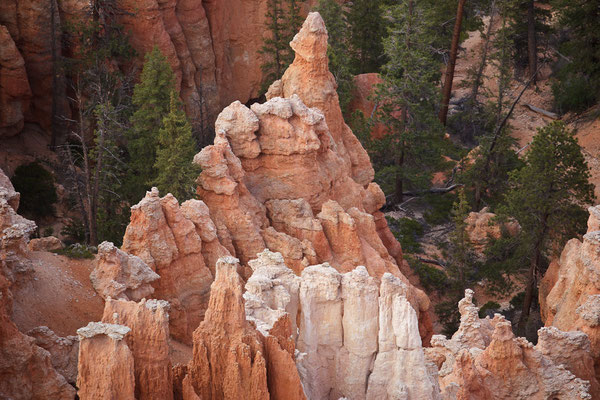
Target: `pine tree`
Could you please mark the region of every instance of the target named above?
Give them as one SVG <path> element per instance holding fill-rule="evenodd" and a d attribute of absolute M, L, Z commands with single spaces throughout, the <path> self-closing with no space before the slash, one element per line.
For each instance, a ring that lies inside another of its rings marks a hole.
<path fill-rule="evenodd" d="M 567 62 L 559 71 L 557 75 L 558 80 L 553 85 L 553 91 L 557 108 L 561 112 L 573 111 L 580 112 L 591 106 L 598 100 L 600 91 L 600 30 L 597 23 L 600 19 L 600 0 L 553 0 L 553 9 L 557 11 L 560 31 L 562 39 L 559 44 L 562 60 L 566 58 Z"/>
<path fill-rule="evenodd" d="M 401 201 L 404 188 L 417 189 L 429 186 L 432 170 L 439 165 L 442 136 L 442 128 L 437 117 L 436 106 L 439 101 L 439 65 L 429 47 L 430 38 L 426 33 L 431 32 L 423 17 L 423 12 L 413 0 L 403 0 L 398 5 L 388 8 L 386 16 L 390 22 L 389 36 L 384 40 L 385 51 L 388 61 L 383 68 L 382 78 L 384 82 L 378 90 L 379 116 L 391 132 L 377 142 L 376 150 L 370 152 L 381 180 L 394 179 L 396 201 Z M 389 188 L 389 183 L 381 182 Z"/>
<path fill-rule="evenodd" d="M 163 194 L 171 193 L 181 202 L 194 196 L 194 183 L 200 171 L 192 162 L 195 152 L 195 144 L 192 134 L 192 129 L 175 92 L 173 90 L 170 95 L 170 104 L 168 114 L 163 118 L 162 125 L 159 131 L 156 154 L 156 160 L 154 167 L 158 174 L 153 182 Z"/>
<path fill-rule="evenodd" d="M 259 54 L 263 55 L 265 60 L 261 66 L 263 73 L 263 81 L 262 92 L 266 91 L 272 82 L 280 78 L 283 74 L 288 66 L 293 62 L 294 54 L 289 44 L 302 25 L 302 18 L 300 14 L 300 8 L 304 0 L 267 0 L 266 27 L 270 34 L 264 41 L 263 45 L 259 51 Z"/>
<path fill-rule="evenodd" d="M 593 186 L 589 182 L 590 174 L 589 169 L 573 131 L 569 130 L 562 122 L 554 122 L 538 131 L 532 142 L 527 154 L 524 167 L 510 174 L 510 189 L 506 196 L 506 205 L 502 213 L 515 217 L 521 226 L 520 243 L 526 250 L 520 253 L 528 255 L 527 285 L 523 307 L 518 326 L 522 333 L 529 318 L 529 311 L 532 303 L 537 280 L 545 264 L 546 257 L 551 256 L 552 252 L 563 247 L 566 240 L 585 230 L 586 213 L 583 205 L 592 203 L 594 198 Z"/>
<path fill-rule="evenodd" d="M 351 53 L 352 59 L 352 72 L 355 74 L 374 72 L 379 72 L 381 67 L 385 62 L 385 58 L 383 41 L 387 34 L 385 19 L 383 17 L 383 7 L 388 3 L 384 0 L 354 0 L 350 6 L 347 18 L 349 26 L 349 46 L 347 50 Z"/>
<path fill-rule="evenodd" d="M 156 177 L 158 172 L 155 167 L 156 154 L 159 132 L 163 119 L 169 112 L 170 97 L 175 88 L 175 76 L 166 58 L 156 46 L 152 51 L 146 54 L 144 66 L 141 74 L 140 81 L 134 88 L 133 103 L 136 109 L 131 118 L 131 128 L 128 133 L 127 147 L 130 159 L 129 164 L 130 170 L 129 174 L 128 193 L 129 200 L 133 203 L 138 201 L 150 187 L 151 183 Z"/>
<path fill-rule="evenodd" d="M 329 69 L 336 79 L 339 101 L 343 114 L 347 117 L 348 110 L 348 106 L 352 98 L 352 92 L 354 88 L 353 74 L 351 72 L 351 61 L 348 50 L 349 44 L 349 31 L 346 17 L 346 13 L 341 5 L 335 0 L 320 0 L 316 9 L 322 17 L 325 23 L 328 33 L 328 49 Z"/>

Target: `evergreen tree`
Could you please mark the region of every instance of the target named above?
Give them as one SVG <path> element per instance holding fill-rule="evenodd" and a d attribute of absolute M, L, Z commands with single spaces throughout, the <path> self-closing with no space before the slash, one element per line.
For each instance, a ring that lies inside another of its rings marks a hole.
<path fill-rule="evenodd" d="M 441 126 L 437 117 L 436 106 L 439 100 L 439 65 L 430 51 L 427 33 L 431 31 L 423 17 L 423 12 L 413 0 L 403 0 L 398 5 L 387 8 L 386 17 L 390 22 L 390 33 L 384 41 L 385 51 L 388 60 L 383 69 L 382 77 L 384 82 L 378 90 L 379 116 L 389 129 L 390 133 L 377 141 L 375 149 L 371 148 L 372 157 L 382 185 L 389 187 L 389 180 L 394 179 L 394 191 L 397 201 L 401 201 L 404 188 L 418 189 L 428 186 L 431 180 L 431 172 L 440 164 L 440 151 L 443 139 Z"/>
<path fill-rule="evenodd" d="M 293 61 L 294 57 L 294 53 L 289 44 L 302 25 L 302 18 L 300 14 L 300 7 L 305 0 L 267 0 L 266 26 L 271 36 L 264 39 L 264 43 L 259 52 L 265 59 L 261 67 L 263 74 L 263 83 L 262 92 L 266 91 L 272 82 L 278 79 L 282 76 L 286 69 Z"/>
<path fill-rule="evenodd" d="M 144 66 L 141 74 L 140 81 L 134 88 L 133 103 L 136 109 L 131 118 L 131 128 L 128 133 L 127 147 L 130 159 L 128 163 L 130 167 L 128 189 L 128 197 L 132 203 L 139 201 L 156 177 L 158 172 L 155 166 L 158 138 L 163 119 L 169 113 L 170 97 L 175 88 L 175 76 L 166 58 L 156 46 L 152 51 L 146 54 Z"/>
<path fill-rule="evenodd" d="M 337 85 L 337 91 L 342 112 L 347 118 L 348 110 L 348 106 L 352 98 L 352 92 L 354 88 L 353 74 L 351 72 L 351 61 L 348 50 L 349 44 L 349 31 L 346 17 L 346 13 L 341 5 L 335 0 L 320 0 L 316 9 L 322 17 L 325 23 L 328 33 L 328 49 L 329 69 L 335 77 Z"/>
<path fill-rule="evenodd" d="M 387 29 L 383 15 L 383 6 L 390 2 L 384 0 L 353 0 L 350 6 L 347 18 L 349 26 L 349 46 L 346 51 L 350 51 L 352 58 L 352 72 L 355 74 L 374 72 L 378 72 L 385 61 L 384 46 L 383 41 L 387 34 Z"/>
<path fill-rule="evenodd" d="M 200 171 L 192 162 L 195 152 L 195 144 L 192 134 L 192 129 L 174 90 L 170 95 L 170 104 L 168 113 L 163 119 L 157 141 L 156 160 L 154 167 L 158 174 L 154 183 L 163 194 L 171 193 L 181 202 L 194 196 L 194 183 Z"/>
<path fill-rule="evenodd" d="M 449 300 L 440 304 L 436 309 L 437 312 L 445 326 L 445 330 L 450 334 L 454 332 L 458 327 L 460 316 L 456 307 L 457 302 L 463 297 L 465 289 L 477 282 L 479 275 L 479 263 L 473 249 L 467 230 L 467 225 L 466 220 L 470 211 L 470 206 L 465 194 L 464 190 L 459 190 L 458 199 L 453 205 L 451 213 L 455 229 L 450 235 L 450 242 L 447 266 L 445 270 L 447 277 L 447 285 L 444 293 Z"/>
<path fill-rule="evenodd" d="M 528 256 L 527 286 L 521 315 L 518 326 L 522 333 L 528 320 L 537 280 L 545 265 L 546 257 L 552 255 L 552 252 L 562 248 L 566 240 L 585 230 L 586 213 L 583 205 L 592 203 L 594 198 L 593 186 L 589 182 L 590 172 L 573 131 L 568 130 L 563 122 L 554 122 L 538 131 L 532 142 L 526 158 L 524 167 L 510 174 L 510 189 L 506 196 L 506 203 L 503 213 L 517 219 L 521 226 L 519 242 L 526 249 L 520 253 Z"/>
<path fill-rule="evenodd" d="M 558 80 L 553 86 L 553 91 L 557 108 L 561 112 L 571 111 L 580 112 L 591 106 L 598 100 L 600 91 L 600 30 L 597 23 L 600 19 L 600 0 L 554 0 L 553 5 L 558 14 L 561 41 L 558 48 L 567 59 L 558 73 Z"/>

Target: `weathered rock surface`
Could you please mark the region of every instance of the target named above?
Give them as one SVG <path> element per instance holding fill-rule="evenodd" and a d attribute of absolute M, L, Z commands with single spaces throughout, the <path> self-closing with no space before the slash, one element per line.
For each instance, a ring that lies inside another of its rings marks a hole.
<path fill-rule="evenodd" d="M 261 336 L 246 319 L 243 296 L 243 282 L 238 273 L 238 260 L 230 256 L 222 258 L 217 262 L 215 279 L 212 285 L 209 305 L 204 320 L 194 333 L 194 352 L 193 359 L 188 367 L 190 380 L 196 394 L 203 399 L 237 399 L 241 398 L 258 399 L 269 399 L 265 354 Z"/>
<path fill-rule="evenodd" d="M 563 331 L 579 330 L 587 334 L 591 343 L 591 353 L 595 361 L 596 379 L 600 379 L 600 226 L 599 222 L 600 206 L 589 208 L 588 231 L 583 237 L 583 241 L 572 239 L 566 244 L 559 258 L 552 261 L 544 277 L 540 282 L 539 295 L 542 317 L 546 326 L 553 326 Z M 595 392 L 596 397 L 600 398 L 600 392 Z"/>
<path fill-rule="evenodd" d="M 29 88 L 31 88 L 32 95 L 30 106 L 23 109 L 25 120 L 39 123 L 45 129 L 50 129 L 52 110 L 52 78 L 53 70 L 51 46 L 52 40 L 50 2 L 46 2 L 14 0 L 5 0 L 0 5 L 0 23 L 6 27 L 23 60 L 27 76 L 24 76 L 22 70 L 14 77 L 19 80 L 12 83 L 19 86 L 0 94 L 0 98 L 4 97 L 15 91 L 21 92 L 21 96 L 29 97 Z M 55 7 L 55 21 L 59 22 L 58 7 Z M 28 79 L 28 85 L 23 79 Z M 4 48 L 5 41 L 1 40 Z"/>
<path fill-rule="evenodd" d="M 21 333 L 10 319 L 12 311 L 12 296 L 11 289 L 31 270 L 27 258 L 27 240 L 36 227 L 34 223 L 20 216 L 15 212 L 18 207 L 19 196 L 4 173 L 0 169 L 0 398 L 21 399 L 73 399 L 75 391 L 53 367 L 50 353 L 36 345 L 34 339 Z"/>
<path fill-rule="evenodd" d="M 0 25 L 0 138 L 14 135 L 20 132 L 24 125 L 24 114 L 28 109 L 31 96 L 31 91 L 27 77 L 27 73 L 25 67 L 25 63 L 8 30 L 5 26 Z"/>
<path fill-rule="evenodd" d="M 103 299 L 111 298 L 138 301 L 145 297 L 149 297 L 154 291 L 151 283 L 161 278 L 138 257 L 130 255 L 120 250 L 110 242 L 103 242 L 98 247 L 98 255 L 95 261 L 95 267 L 90 276 L 90 279 L 95 290 Z"/>
<path fill-rule="evenodd" d="M 326 262 L 342 273 L 351 271 L 358 265 L 364 265 L 370 274 L 378 280 L 387 272 L 399 277 L 407 284 L 410 292 L 409 300 L 417 312 L 424 341 L 428 341 L 431 331 L 428 313 L 429 301 L 424 293 L 411 286 L 397 266 L 403 261 L 401 247 L 390 232 L 380 208 L 385 202 L 384 194 L 373 180 L 373 171 L 366 152 L 343 120 L 335 88 L 335 79 L 328 70 L 326 50 L 328 36 L 319 13 L 311 13 L 292 43 L 297 57 L 281 79 L 270 88 L 267 102 L 253 104 L 250 109 L 238 102 L 233 103 L 222 112 L 217 121 L 215 145 L 205 147 L 193 160 L 203 168 L 198 181 L 198 195 L 208 206 L 211 218 L 215 223 L 219 240 L 243 265 L 245 279 L 252 275 L 247 263 L 265 248 L 282 253 L 287 265 L 298 274 L 307 266 Z"/>
<path fill-rule="evenodd" d="M 523 338 L 515 337 L 512 331 L 511 324 L 498 314 L 492 319 L 487 318 L 482 320 L 477 317 L 478 308 L 472 304 L 472 291 L 467 289 L 465 299 L 460 301 L 461 329 L 450 339 L 437 335 L 432 338 L 432 348 L 426 350 L 427 357 L 436 363 L 439 369 L 440 385 L 444 398 L 467 399 L 513 399 L 517 398 L 536 399 L 591 399 L 589 382 L 582 380 L 589 378 L 591 371 L 585 367 L 587 361 L 578 358 L 585 347 L 585 337 L 568 333 L 540 331 L 541 342 L 535 347 Z M 565 351 L 568 348 L 574 350 L 571 354 Z M 587 366 L 591 365 L 588 357 Z"/>
<path fill-rule="evenodd" d="M 129 346 L 131 328 L 122 325 L 108 324 L 97 322 L 91 322 L 87 326 L 77 330 L 80 342 L 77 385 L 79 389 L 78 394 L 82 400 L 95 399 L 135 399 L 134 358 Z"/>
<path fill-rule="evenodd" d="M 260 331 L 265 333 L 284 315 L 290 318 L 293 330 L 292 339 L 296 340 L 299 353 L 296 358 L 297 368 L 308 399 L 348 398 L 357 399 L 391 399 L 403 392 L 408 399 L 439 399 L 436 371 L 424 358 L 416 313 L 405 297 L 410 293 L 409 287 L 398 278 L 385 273 L 380 288 L 375 278 L 370 277 L 365 267 L 358 267 L 343 275 L 327 264 L 308 266 L 299 277 L 286 267 L 280 254 L 266 250 L 250 263 L 254 273 L 248 280 L 245 293 L 247 318 L 255 323 Z"/>
<path fill-rule="evenodd" d="M 53 236 L 49 236 L 41 238 L 31 239 L 28 244 L 28 249 L 31 251 L 50 251 L 62 249 L 64 245 L 61 240 Z"/>
<path fill-rule="evenodd" d="M 490 239 L 497 239 L 501 237 L 503 228 L 510 236 L 515 236 L 520 230 L 519 223 L 513 220 L 502 223 L 497 222 L 493 220 L 496 216 L 496 214 L 489 212 L 488 208 L 484 207 L 480 212 L 470 212 L 465 221 L 466 225 L 466 230 L 470 240 L 477 251 L 482 252 L 485 247 L 488 243 Z"/>
<path fill-rule="evenodd" d="M 157 189 L 153 188 L 140 203 L 132 207 L 131 221 L 126 230 L 122 248 L 125 252 L 137 256 L 161 277 L 152 283 L 155 290 L 153 297 L 169 301 L 171 305 L 170 329 L 173 336 L 185 343 L 191 343 L 192 333 L 202 320 L 207 306 L 213 275 L 207 265 L 213 265 L 217 258 L 229 254 L 228 250 L 219 244 L 215 234 L 216 228 L 210 221 L 208 210 L 202 202 L 193 199 L 180 206 L 175 198 L 170 193 L 161 198 Z"/>
<path fill-rule="evenodd" d="M 173 382 L 171 364 L 169 356 L 169 326 L 168 303 L 163 300 L 143 300 L 138 303 L 132 301 L 108 299 L 105 306 L 102 322 L 107 323 L 124 325 L 131 329 L 130 336 L 130 347 L 134 362 L 135 388 L 135 398 L 140 400 L 159 399 L 169 400 L 173 398 Z"/>
<path fill-rule="evenodd" d="M 27 335 L 35 339 L 35 344 L 40 347 L 50 352 L 51 362 L 56 371 L 62 375 L 70 384 L 75 385 L 77 377 L 78 354 L 79 348 L 79 340 L 77 336 L 73 336 L 61 337 L 55 334 L 52 330 L 45 326 L 40 326 L 27 332 Z"/>

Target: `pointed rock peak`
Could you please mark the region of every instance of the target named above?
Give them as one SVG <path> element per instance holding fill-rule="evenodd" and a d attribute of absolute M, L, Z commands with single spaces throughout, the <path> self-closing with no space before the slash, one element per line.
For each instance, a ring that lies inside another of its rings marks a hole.
<path fill-rule="evenodd" d="M 226 332 L 232 332 L 242 330 L 246 323 L 245 312 L 245 306 L 243 296 L 243 282 L 239 274 L 241 267 L 237 258 L 230 256 L 226 256 L 218 259 L 216 266 L 216 276 L 214 281 L 211 286 L 210 299 L 204 322 L 201 326 L 205 326 L 218 329 L 222 329 Z"/>
<path fill-rule="evenodd" d="M 328 36 L 324 21 L 318 12 L 310 12 L 298 34 L 296 34 L 290 45 L 297 55 L 298 56 L 308 61 L 313 61 L 317 59 L 327 59 L 327 42 Z M 328 67 L 326 63 L 324 67 Z"/>

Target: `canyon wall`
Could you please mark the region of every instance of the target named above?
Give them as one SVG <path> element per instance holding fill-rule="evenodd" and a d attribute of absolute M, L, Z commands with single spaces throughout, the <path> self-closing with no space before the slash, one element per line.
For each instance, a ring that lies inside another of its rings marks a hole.
<path fill-rule="evenodd" d="M 129 36 L 130 43 L 137 53 L 132 66 L 140 71 L 146 53 L 157 46 L 167 58 L 176 75 L 177 86 L 189 117 L 193 120 L 203 118 L 205 126 L 211 126 L 220 110 L 237 99 L 244 103 L 258 96 L 262 81 L 263 56 L 258 53 L 268 32 L 265 23 L 267 0 L 120 0 L 117 19 Z M 59 61 L 54 62 L 53 53 L 59 60 L 62 46 L 60 35 L 63 26 L 83 20 L 87 3 L 82 0 L 52 0 L 44 3 L 31 0 L 5 0 L 0 6 L 0 138 L 16 135 L 22 130 L 25 122 L 36 123 L 49 133 L 52 113 L 53 89 L 58 112 L 64 115 L 68 114 L 63 82 L 53 82 L 52 78 L 55 68 L 60 68 Z M 67 46 L 64 50 L 66 55 L 72 53 L 73 49 Z"/>

